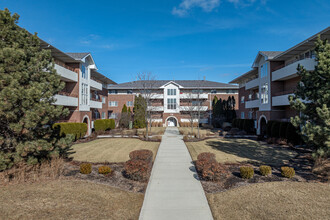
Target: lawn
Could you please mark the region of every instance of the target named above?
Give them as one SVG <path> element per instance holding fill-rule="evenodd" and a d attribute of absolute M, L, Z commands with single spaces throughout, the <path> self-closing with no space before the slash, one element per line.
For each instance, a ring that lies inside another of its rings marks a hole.
<path fill-rule="evenodd" d="M 53 181 L 29 184 L 11 185 L 0 188 L 0 219 L 138 219 L 139 213 L 142 206 L 144 195 L 137 193 L 126 192 L 109 186 L 82 181 L 57 180 Z"/>
<path fill-rule="evenodd" d="M 329 219 L 330 213 L 330 185 L 328 184 L 294 182 L 272 182 L 268 183 L 260 183 L 238 188 L 224 192 L 212 194 L 206 194 L 212 211 L 214 219 Z"/>
<path fill-rule="evenodd" d="M 214 134 L 210 129 L 200 128 L 200 134 L 201 136 L 205 136 L 214 135 Z M 191 127 L 180 127 L 178 128 L 181 134 L 186 135 L 191 134 Z M 193 133 L 196 137 L 197 136 L 198 130 L 195 126 L 193 129 Z"/>
<path fill-rule="evenodd" d="M 134 138 L 106 138 L 102 139 L 98 139 L 90 142 L 73 145 L 73 152 L 72 156 L 74 160 L 78 161 L 99 162 L 124 162 L 129 160 L 129 153 L 134 150 L 145 149 L 152 150 L 155 159 L 155 157 L 159 146 L 159 142 L 150 142 L 142 141 L 138 139 Z"/>
<path fill-rule="evenodd" d="M 295 151 L 288 150 L 278 147 L 273 147 L 266 145 L 262 145 L 255 141 L 246 139 L 209 139 L 204 141 L 194 142 L 186 142 L 187 147 L 191 155 L 193 160 L 197 160 L 198 153 L 207 152 L 215 153 L 217 161 L 221 163 L 230 162 L 230 163 L 237 162 L 254 161 L 269 165 L 275 165 L 279 166 L 285 164 L 288 160 L 296 155 Z"/>

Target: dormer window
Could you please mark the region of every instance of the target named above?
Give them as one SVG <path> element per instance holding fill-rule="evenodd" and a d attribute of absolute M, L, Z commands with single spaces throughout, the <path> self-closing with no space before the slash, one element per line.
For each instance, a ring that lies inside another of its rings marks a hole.
<path fill-rule="evenodd" d="M 176 94 L 176 89 L 167 89 L 167 95 L 171 96 L 175 96 Z"/>

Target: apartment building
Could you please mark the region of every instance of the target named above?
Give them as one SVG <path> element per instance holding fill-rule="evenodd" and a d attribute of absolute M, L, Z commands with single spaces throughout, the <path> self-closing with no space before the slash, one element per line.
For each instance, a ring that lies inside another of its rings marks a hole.
<path fill-rule="evenodd" d="M 301 78 L 297 74 L 298 63 L 310 71 L 313 70 L 316 64 L 315 57 L 315 42 L 319 34 L 322 39 L 330 39 L 330 27 L 327 28 L 285 51 L 259 51 L 252 65 L 252 69 L 230 82 L 231 83 L 239 84 L 239 104 L 238 117 L 243 119 L 247 118 L 255 120 L 255 126 L 257 130 L 257 134 L 265 134 L 266 125 L 269 120 L 276 120 L 287 121 L 298 113 L 290 107 L 288 98 L 294 91 Z"/>
<path fill-rule="evenodd" d="M 93 127 L 93 121 L 100 118 L 108 118 L 108 109 L 107 102 L 108 104 L 107 88 L 108 84 L 116 84 L 111 80 L 100 73 L 99 73 L 91 53 L 65 53 L 45 42 L 41 40 L 41 48 L 50 50 L 55 63 L 55 68 L 57 72 L 61 77 L 61 79 L 65 84 L 64 89 L 54 96 L 56 100 L 55 105 L 60 105 L 64 106 L 70 110 L 70 114 L 66 117 L 59 121 L 63 122 L 82 122 L 88 124 L 88 134 L 90 134 Z"/>
<path fill-rule="evenodd" d="M 165 126 L 179 126 L 181 122 L 189 122 L 191 113 L 192 111 L 201 112 L 201 123 L 207 123 L 210 121 L 212 106 L 212 101 L 216 95 L 220 99 L 228 99 L 229 96 L 234 96 L 236 101 L 238 98 L 238 86 L 234 85 L 210 81 L 204 80 L 157 80 L 150 82 L 140 81 L 136 81 L 113 85 L 108 85 L 108 108 L 110 118 L 116 118 L 118 119 L 124 104 L 129 108 L 133 109 L 135 97 L 140 94 L 145 94 L 146 83 L 149 83 L 148 91 L 149 97 L 152 102 L 150 109 L 152 113 L 152 121 L 161 123 Z"/>

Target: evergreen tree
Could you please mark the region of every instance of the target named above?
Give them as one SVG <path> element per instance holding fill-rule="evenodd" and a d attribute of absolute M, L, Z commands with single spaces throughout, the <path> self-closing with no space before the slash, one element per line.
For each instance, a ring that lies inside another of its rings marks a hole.
<path fill-rule="evenodd" d="M 128 112 L 126 104 L 124 104 L 121 112 L 120 122 L 119 120 L 120 127 L 124 128 L 128 128 L 130 119 L 130 113 Z"/>
<path fill-rule="evenodd" d="M 314 156 L 319 157 L 328 157 L 330 150 L 330 112 L 329 108 L 330 104 L 330 45 L 327 40 L 322 41 L 319 36 L 317 41 L 315 50 L 317 65 L 313 71 L 307 71 L 304 67 L 299 65 L 297 69 L 297 73 L 301 78 L 294 95 L 289 97 L 290 103 L 293 108 L 302 113 L 300 115 L 290 119 L 294 126 L 301 128 L 301 133 L 302 137 L 308 145 L 314 148 L 315 150 Z M 306 100 L 309 102 L 302 102 L 302 100 Z"/>
<path fill-rule="evenodd" d="M 145 99 L 140 95 L 135 97 L 133 112 L 134 114 L 134 119 L 133 126 L 136 128 L 144 128 L 146 127 L 145 112 L 146 112 L 145 109 L 146 104 L 145 103 Z"/>
<path fill-rule="evenodd" d="M 0 120 L 0 171 L 7 169 L 18 163 L 36 164 L 42 160 L 65 154 L 71 141 L 71 137 L 59 138 L 52 129 L 52 123 L 59 119 L 59 118 L 68 114 L 68 110 L 60 106 L 52 105 L 55 102 L 54 95 L 63 89 L 64 85 L 60 80 L 60 76 L 56 73 L 50 51 L 41 49 L 39 39 L 36 34 L 32 35 L 17 25 L 19 16 L 16 14 L 11 15 L 8 9 L 0 10 Z"/>
<path fill-rule="evenodd" d="M 212 113 L 214 118 L 216 114 L 216 104 L 218 101 L 218 100 L 217 96 L 215 96 L 212 102 Z"/>

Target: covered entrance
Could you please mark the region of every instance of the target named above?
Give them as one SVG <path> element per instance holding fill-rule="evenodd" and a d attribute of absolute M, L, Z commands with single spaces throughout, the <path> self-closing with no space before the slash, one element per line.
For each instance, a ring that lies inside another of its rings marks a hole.
<path fill-rule="evenodd" d="M 177 125 L 177 119 L 174 117 L 169 117 L 167 120 L 167 126 L 170 127 L 176 127 Z"/>

